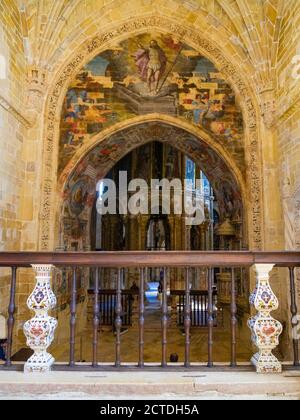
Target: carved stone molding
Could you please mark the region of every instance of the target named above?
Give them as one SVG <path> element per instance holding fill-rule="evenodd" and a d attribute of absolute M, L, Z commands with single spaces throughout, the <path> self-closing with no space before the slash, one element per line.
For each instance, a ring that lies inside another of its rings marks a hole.
<path fill-rule="evenodd" d="M 299 112 L 300 108 L 300 105 L 299 94 L 295 96 L 287 108 L 285 108 L 284 112 L 279 116 L 280 120 L 281 123 L 286 121 L 297 112 Z"/>
<path fill-rule="evenodd" d="M 260 105 L 261 109 L 261 114 L 263 118 L 265 125 L 268 129 L 270 129 L 276 125 L 277 119 L 276 105 L 275 94 L 275 90 L 272 88 L 267 88 L 260 91 L 260 95 L 261 103 Z"/>
<path fill-rule="evenodd" d="M 279 337 L 282 332 L 282 326 L 280 322 L 276 320 L 271 316 L 271 312 L 278 309 L 279 303 L 277 298 L 271 288 L 269 280 L 270 273 L 275 265 L 269 264 L 263 264 L 261 265 L 256 265 L 257 281 L 255 290 L 250 297 L 250 304 L 254 306 L 258 313 L 248 321 L 248 325 L 252 332 L 252 341 L 258 349 L 258 353 L 254 355 L 251 361 L 256 367 L 257 373 L 279 373 L 283 370 L 281 364 L 271 352 L 279 345 Z"/>
<path fill-rule="evenodd" d="M 19 122 L 26 128 L 30 128 L 31 126 L 31 122 L 20 112 L 7 101 L 4 97 L 0 95 L 0 106 L 3 108 L 13 116 Z"/>
<path fill-rule="evenodd" d="M 258 141 L 257 122 L 257 117 L 253 93 L 231 61 L 227 59 L 219 48 L 209 40 L 202 38 L 201 33 L 191 28 L 185 27 L 166 17 L 158 16 L 148 16 L 132 20 L 120 25 L 85 42 L 80 48 L 78 52 L 64 68 L 53 83 L 48 98 L 46 108 L 46 119 L 44 153 L 43 194 L 41 208 L 40 247 L 43 250 L 49 249 L 51 242 L 51 227 L 55 222 L 48 219 L 53 209 L 54 194 L 53 187 L 56 182 L 56 157 L 59 139 L 59 122 L 62 102 L 68 86 L 71 80 L 87 61 L 108 47 L 113 41 L 134 33 L 154 29 L 175 34 L 188 44 L 213 61 L 228 81 L 233 85 L 234 89 L 239 95 L 244 113 L 244 117 L 248 133 L 249 143 L 246 148 L 250 150 L 249 167 L 249 185 L 251 193 L 252 212 L 251 231 L 253 249 L 262 249 L 262 243 L 261 228 L 262 224 L 261 185 L 261 177 Z"/>
<path fill-rule="evenodd" d="M 36 285 L 34 290 L 27 301 L 28 308 L 35 312 L 35 316 L 24 324 L 24 333 L 27 339 L 27 345 L 35 352 L 26 363 L 24 369 L 26 373 L 37 372 L 49 372 L 55 360 L 47 351 L 48 347 L 50 346 L 54 338 L 54 333 L 57 326 L 57 320 L 48 315 L 48 311 L 55 308 L 56 304 L 56 298 L 51 288 L 51 283 L 50 285 L 52 266 L 50 265 L 32 265 L 36 273 Z"/>
<path fill-rule="evenodd" d="M 36 121 L 38 116 L 41 114 L 43 107 L 47 85 L 46 84 L 47 77 L 47 73 L 45 69 L 33 66 L 28 69 L 28 77 L 27 98 L 26 105 L 27 109 L 26 111 L 27 117 L 31 122 L 32 125 L 34 125 Z"/>

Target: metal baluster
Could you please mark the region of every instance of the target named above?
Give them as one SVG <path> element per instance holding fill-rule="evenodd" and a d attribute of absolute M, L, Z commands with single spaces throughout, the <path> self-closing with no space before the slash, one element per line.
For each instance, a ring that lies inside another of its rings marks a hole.
<path fill-rule="evenodd" d="M 203 322 L 203 305 L 202 296 L 200 295 L 201 296 L 197 295 L 199 296 L 195 296 L 197 303 L 197 327 L 198 327 L 202 326 Z"/>
<path fill-rule="evenodd" d="M 104 294 L 103 295 L 104 309 L 105 315 L 106 325 L 113 325 L 113 321 L 109 315 L 109 314 L 111 310 L 111 306 L 107 306 L 110 305 L 108 298 L 109 298 L 109 294 L 108 296 L 106 293 Z"/>
<path fill-rule="evenodd" d="M 103 325 L 106 325 L 106 317 L 105 310 L 104 299 L 103 290 L 101 293 L 99 290 L 99 304 L 100 318 Z"/>
<path fill-rule="evenodd" d="M 145 272 L 143 268 L 140 271 L 140 280 L 139 301 L 139 361 L 138 366 L 143 368 L 144 364 L 144 329 L 145 319 L 144 315 L 145 311 L 144 298 L 144 285 L 145 281 L 144 276 Z"/>
<path fill-rule="evenodd" d="M 115 305 L 113 301 L 112 300 L 112 295 L 110 294 L 106 294 L 104 295 L 105 307 L 106 325 L 113 325 L 114 321 L 114 318 L 112 314 L 112 309 L 114 312 L 115 308 Z"/>
<path fill-rule="evenodd" d="M 108 296 L 106 293 L 103 295 L 104 307 L 105 313 L 106 325 L 113 325 L 113 323 L 110 318 L 109 313 L 110 309 L 109 305 Z"/>
<path fill-rule="evenodd" d="M 106 307 L 105 294 L 101 293 L 100 296 L 101 305 L 102 321 L 104 324 L 105 325 L 110 325 L 107 322 L 107 311 Z"/>
<path fill-rule="evenodd" d="M 237 318 L 237 313 L 236 294 L 235 273 L 234 268 L 232 268 L 231 271 L 231 367 L 235 367 L 237 366 L 236 355 L 236 346 L 237 342 L 236 340 Z"/>
<path fill-rule="evenodd" d="M 130 309 L 130 299 L 131 295 L 129 294 L 127 294 L 123 296 L 123 302 L 122 307 L 124 308 L 125 305 L 125 313 L 124 318 L 126 321 L 125 320 L 125 325 L 129 325 Z"/>
<path fill-rule="evenodd" d="M 162 321 L 161 319 L 162 327 L 162 367 L 166 367 L 167 365 L 167 330 L 168 316 L 167 295 L 167 271 L 165 267 L 164 269 L 163 285 L 162 302 Z"/>
<path fill-rule="evenodd" d="M 116 311 L 115 309 L 116 317 L 115 321 L 116 335 L 116 357 L 115 366 L 120 368 L 121 364 L 121 334 L 122 320 L 121 316 L 122 310 L 122 304 L 121 283 L 121 270 L 119 267 L 118 272 L 117 286 L 116 297 Z"/>
<path fill-rule="evenodd" d="M 129 302 L 129 294 L 125 294 L 127 295 L 123 295 L 123 299 L 122 306 L 124 315 L 122 320 L 125 320 L 125 323 L 124 321 L 122 322 L 126 325 L 128 325 L 128 320 Z"/>
<path fill-rule="evenodd" d="M 76 300 L 77 292 L 76 288 L 77 284 L 77 278 L 76 273 L 77 267 L 73 268 L 73 273 L 71 289 L 70 315 L 70 349 L 69 366 L 73 367 L 74 365 L 75 367 L 75 349 L 76 327 Z"/>
<path fill-rule="evenodd" d="M 191 319 L 191 315 L 190 294 L 190 289 L 189 272 L 189 268 L 186 268 L 186 274 L 185 295 L 185 314 L 184 318 L 185 336 L 185 367 L 189 367 L 190 365 L 190 337 Z"/>
<path fill-rule="evenodd" d="M 207 327 L 208 325 L 208 294 L 206 294 L 203 296 L 204 302 L 204 306 L 205 310 L 204 315 L 204 326 Z"/>
<path fill-rule="evenodd" d="M 112 294 L 110 293 L 107 297 L 107 304 L 111 305 L 110 306 L 110 312 L 108 310 L 108 318 L 110 313 L 110 321 L 111 325 L 113 325 L 115 319 L 114 318 L 115 311 L 116 307 L 116 294 Z"/>
<path fill-rule="evenodd" d="M 183 303 L 182 301 L 182 297 L 183 296 L 179 295 L 179 324 L 180 326 L 183 325 L 182 312 Z"/>
<path fill-rule="evenodd" d="M 193 308 L 192 306 L 191 309 L 191 325 L 194 326 L 194 309 L 193 309 L 194 306 L 195 308 L 195 300 L 193 296 L 191 297 L 190 298 L 190 302 L 194 302 L 193 303 Z"/>
<path fill-rule="evenodd" d="M 105 307 L 104 305 L 105 309 L 106 325 L 110 325 L 113 326 L 114 318 L 111 314 L 112 308 L 113 305 L 113 311 L 115 308 L 114 304 L 111 300 L 111 295 L 109 295 L 105 293 L 103 297 L 104 297 Z"/>
<path fill-rule="evenodd" d="M 209 267 L 208 274 L 208 309 L 207 307 L 208 318 L 208 367 L 212 367 L 213 365 L 213 328 L 214 324 L 213 313 L 213 269 Z"/>
<path fill-rule="evenodd" d="M 13 337 L 13 332 L 15 321 L 14 312 L 15 314 L 15 303 L 16 285 L 17 271 L 17 267 L 12 267 L 11 283 L 10 292 L 10 299 L 8 309 L 8 314 L 7 329 L 8 327 L 7 342 L 6 361 L 5 365 L 6 367 L 10 367 L 12 365 L 11 360 L 12 353 Z"/>
<path fill-rule="evenodd" d="M 297 317 L 298 310 L 296 300 L 295 274 L 295 268 L 293 267 L 289 267 L 290 277 L 290 289 L 291 301 L 291 305 L 290 309 L 292 317 L 291 320 L 292 327 L 293 343 L 294 365 L 295 366 L 300 366 L 299 359 L 299 351 L 298 347 L 299 339 L 297 338 L 298 334 L 298 325 L 299 323 Z"/>
<path fill-rule="evenodd" d="M 207 295 L 205 295 L 207 294 L 203 295 L 202 305 L 203 315 L 203 326 L 207 327 Z"/>
<path fill-rule="evenodd" d="M 200 296 L 199 298 L 200 302 L 200 312 L 201 310 L 200 317 L 200 326 L 205 326 L 205 314 L 206 306 L 204 306 L 203 301 L 203 297 L 205 296 L 201 295 Z M 205 304 L 205 301 L 204 302 Z"/>
<path fill-rule="evenodd" d="M 182 302 L 182 324 L 184 327 L 185 323 L 185 293 L 181 296 Z"/>
<path fill-rule="evenodd" d="M 92 365 L 93 367 L 97 367 L 98 362 L 97 358 L 98 352 L 98 329 L 100 324 L 99 313 L 100 308 L 99 307 L 99 269 L 100 268 L 96 267 L 95 271 L 95 275 L 94 296 L 94 301 L 93 332 L 93 360 Z"/>

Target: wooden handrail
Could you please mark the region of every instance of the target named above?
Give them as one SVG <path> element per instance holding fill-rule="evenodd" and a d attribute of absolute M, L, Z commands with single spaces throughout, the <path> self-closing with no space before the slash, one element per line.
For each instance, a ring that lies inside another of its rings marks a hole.
<path fill-rule="evenodd" d="M 196 267 L 201 266 L 212 267 L 251 266 L 254 264 L 275 264 L 278 266 L 285 266 L 300 267 L 300 252 L 293 251 L 271 252 L 239 251 L 162 251 L 158 252 L 136 251 L 118 251 L 114 252 L 0 252 L 0 267 L 29 267 L 33 264 L 52 264 L 56 266 L 79 266 L 120 267 L 171 267 Z"/>
<path fill-rule="evenodd" d="M 115 289 L 100 289 L 98 292 L 99 295 L 112 295 L 117 293 L 117 290 Z M 127 295 L 139 295 L 139 289 L 123 289 L 122 292 L 122 294 Z M 88 289 L 88 294 L 93 295 L 95 293 L 93 289 Z"/>
<path fill-rule="evenodd" d="M 15 320 L 15 299 L 18 268 L 35 265 L 36 281 L 34 292 L 34 304 L 29 300 L 28 308 L 33 309 L 37 307 L 40 296 L 44 297 L 43 287 L 51 288 L 51 265 L 61 268 L 65 267 L 74 273 L 71 286 L 70 325 L 70 349 L 69 368 L 75 368 L 75 344 L 77 287 L 76 268 L 87 267 L 95 268 L 95 290 L 88 292 L 92 295 L 88 307 L 92 307 L 93 334 L 92 351 L 92 368 L 98 367 L 98 338 L 100 325 L 109 325 L 116 338 L 115 347 L 116 351 L 115 366 L 120 367 L 122 362 L 121 345 L 121 337 L 127 327 L 137 322 L 136 316 L 139 315 L 139 360 L 138 367 L 144 367 L 144 337 L 145 305 L 144 301 L 145 273 L 144 267 L 163 267 L 161 313 L 161 343 L 162 349 L 161 366 L 168 367 L 168 334 L 170 311 L 168 300 L 168 278 L 172 273 L 169 268 L 185 268 L 185 290 L 172 290 L 171 295 L 179 297 L 172 301 L 171 309 L 185 335 L 185 367 L 190 367 L 191 345 L 191 327 L 206 327 L 208 331 L 207 350 L 208 367 L 214 366 L 213 349 L 214 327 L 218 325 L 219 316 L 224 314 L 217 304 L 217 294 L 214 284 L 214 268 L 222 267 L 231 268 L 229 307 L 231 331 L 231 357 L 230 366 L 234 368 L 237 364 L 237 287 L 234 267 L 250 267 L 256 264 L 256 279 L 258 287 L 255 292 L 255 298 L 262 306 L 264 301 L 261 296 L 261 285 L 267 289 L 264 293 L 268 299 L 273 299 L 275 303 L 272 307 L 264 306 L 265 310 L 259 314 L 261 321 L 271 325 L 280 336 L 282 328 L 280 322 L 269 316 L 272 310 L 277 308 L 275 296 L 267 281 L 273 264 L 278 267 L 289 267 L 290 275 L 291 313 L 291 325 L 294 331 L 298 331 L 295 279 L 295 268 L 300 266 L 300 252 L 293 251 L 273 252 L 235 251 L 141 251 L 108 252 L 0 252 L 0 267 L 11 267 L 11 287 L 8 311 L 8 351 L 6 367 L 11 367 L 11 356 L 12 342 Z M 208 291 L 190 290 L 189 267 L 208 267 Z M 116 268 L 118 272 L 117 290 L 104 290 L 99 287 L 99 267 Z M 262 340 L 255 343 L 260 351 L 266 351 L 270 356 L 271 363 L 262 360 L 263 368 L 253 359 L 258 372 L 269 371 L 281 371 L 281 365 L 271 351 L 276 345 L 267 348 Z M 121 290 L 122 268 L 140 268 L 140 278 L 136 281 L 140 289 Z M 40 309 L 55 329 L 57 321 L 48 315 L 48 308 L 54 306 L 48 295 L 47 305 Z M 294 367 L 299 367 L 298 339 L 295 333 L 293 337 Z M 25 364 L 25 370 L 32 371 L 40 368 L 39 360 L 32 368 L 33 358 Z M 26 322 L 25 335 L 30 338 L 29 327 L 36 322 L 37 316 Z M 254 337 L 259 337 L 261 323 L 257 326 L 250 325 Z M 47 372 L 52 366 L 46 363 L 43 367 Z M 46 353 L 47 347 L 41 342 L 42 347 Z M 133 300 L 134 294 L 141 297 Z M 35 344 L 30 346 L 35 351 Z M 256 310 L 260 307 L 255 303 Z"/>

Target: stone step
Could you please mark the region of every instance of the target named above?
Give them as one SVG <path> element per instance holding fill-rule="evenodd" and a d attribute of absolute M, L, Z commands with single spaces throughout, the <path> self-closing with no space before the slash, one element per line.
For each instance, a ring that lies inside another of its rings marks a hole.
<path fill-rule="evenodd" d="M 150 399 L 249 399 L 300 399 L 300 372 L 289 371 L 279 375 L 259 375 L 254 372 L 211 372 L 195 370 L 180 372 L 118 371 L 120 372 L 103 370 L 95 372 L 52 372 L 48 374 L 25 374 L 21 372 L 0 372 L 0 399 L 73 399 L 77 398 L 86 399 L 122 399 Z"/>

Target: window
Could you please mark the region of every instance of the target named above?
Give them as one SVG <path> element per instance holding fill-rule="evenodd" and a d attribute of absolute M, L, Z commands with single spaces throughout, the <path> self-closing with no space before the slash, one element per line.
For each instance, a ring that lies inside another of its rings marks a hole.
<path fill-rule="evenodd" d="M 192 184 L 192 188 L 196 187 L 195 186 L 195 164 L 193 161 L 188 158 L 186 158 L 186 180 Z"/>

